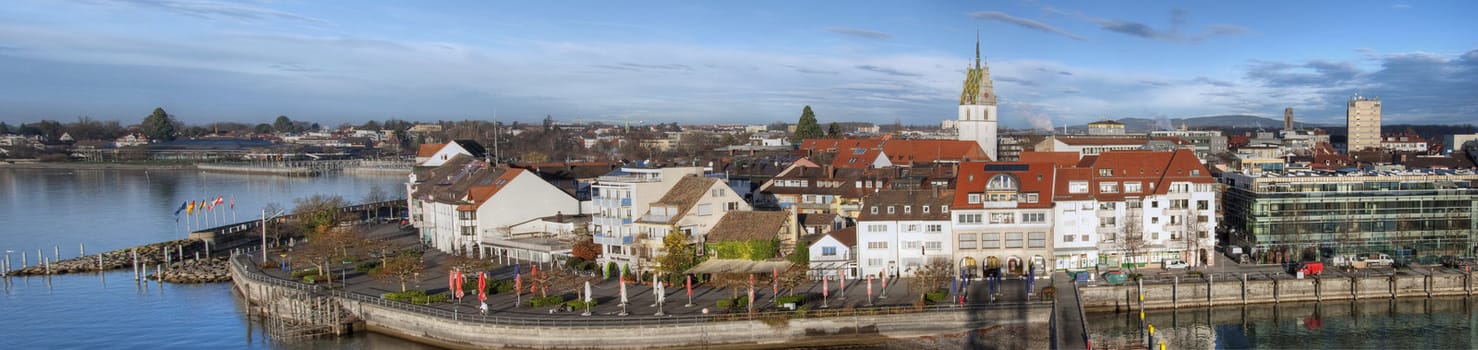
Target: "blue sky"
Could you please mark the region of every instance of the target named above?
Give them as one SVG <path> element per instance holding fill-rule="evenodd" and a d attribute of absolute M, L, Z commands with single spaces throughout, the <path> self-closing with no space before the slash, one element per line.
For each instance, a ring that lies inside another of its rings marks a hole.
<path fill-rule="evenodd" d="M 330 124 L 388 119 L 431 120 L 493 119 L 534 121 L 550 114 L 560 120 L 633 118 L 651 122 L 740 123 L 794 122 L 803 105 L 812 105 L 821 121 L 931 124 L 954 118 L 965 69 L 972 58 L 977 30 L 995 82 L 1003 125 L 1016 128 L 1076 125 L 1099 119 L 1181 117 L 1237 113 L 1281 117 L 1283 107 L 1293 107 L 1300 121 L 1342 124 L 1345 100 L 1355 93 L 1382 98 L 1386 123 L 1472 123 L 1478 117 L 1478 25 L 1466 17 L 1478 12 L 1478 2 L 1357 1 L 1083 2 L 1008 1 L 946 2 L 846 1 L 704 2 L 405 2 L 399 1 L 15 0 L 0 8 L 0 121 L 74 120 L 79 116 L 136 123 L 158 105 L 190 124 L 218 121 L 269 122 L 278 115 Z"/>

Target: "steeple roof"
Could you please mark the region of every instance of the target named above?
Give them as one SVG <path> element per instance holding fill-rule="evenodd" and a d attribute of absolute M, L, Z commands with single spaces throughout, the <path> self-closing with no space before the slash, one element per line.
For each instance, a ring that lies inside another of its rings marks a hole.
<path fill-rule="evenodd" d="M 976 53 L 976 57 L 974 66 L 968 68 L 963 90 L 960 99 L 960 105 L 986 105 L 993 106 L 997 105 L 992 83 L 989 72 L 988 64 L 982 62 L 980 54 L 980 46 L 977 32 Z"/>

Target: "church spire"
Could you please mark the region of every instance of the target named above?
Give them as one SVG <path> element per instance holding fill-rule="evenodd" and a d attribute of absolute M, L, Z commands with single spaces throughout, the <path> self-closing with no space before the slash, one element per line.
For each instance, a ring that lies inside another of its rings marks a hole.
<path fill-rule="evenodd" d="M 980 37 L 978 28 L 977 31 L 977 37 L 975 51 L 975 69 L 979 69 L 981 65 L 980 46 Z"/>

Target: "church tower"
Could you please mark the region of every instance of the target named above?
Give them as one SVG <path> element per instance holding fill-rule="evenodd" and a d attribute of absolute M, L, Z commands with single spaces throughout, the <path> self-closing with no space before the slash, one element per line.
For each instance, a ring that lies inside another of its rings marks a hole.
<path fill-rule="evenodd" d="M 989 71 L 988 64 L 984 64 L 981 59 L 979 38 L 977 33 L 976 52 L 974 66 L 967 69 L 967 74 L 959 103 L 959 111 L 957 124 L 958 140 L 977 142 L 987 155 L 993 160 L 997 160 L 997 99 L 994 93 Z"/>

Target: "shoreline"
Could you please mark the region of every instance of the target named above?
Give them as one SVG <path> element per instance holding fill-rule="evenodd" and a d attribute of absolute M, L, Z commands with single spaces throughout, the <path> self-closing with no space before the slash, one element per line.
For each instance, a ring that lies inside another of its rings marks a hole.
<path fill-rule="evenodd" d="M 126 163 L 78 162 L 24 162 L 0 161 L 0 169 L 8 168 L 21 169 L 52 169 L 75 170 L 197 170 L 196 165 L 192 163 L 162 163 L 158 164 Z"/>

